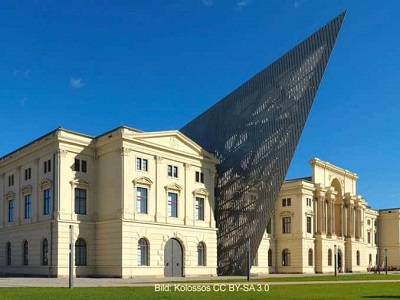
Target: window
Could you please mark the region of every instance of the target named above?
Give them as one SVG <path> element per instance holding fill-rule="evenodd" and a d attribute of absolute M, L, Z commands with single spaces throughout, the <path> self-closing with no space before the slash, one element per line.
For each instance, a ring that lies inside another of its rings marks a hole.
<path fill-rule="evenodd" d="M 168 198 L 167 209 L 167 213 L 169 217 L 177 217 L 177 203 L 178 197 L 177 193 L 168 192 Z"/>
<path fill-rule="evenodd" d="M 328 249 L 328 266 L 332 266 L 332 250 L 330 249 Z"/>
<path fill-rule="evenodd" d="M 369 245 L 371 242 L 371 233 L 369 232 L 367 232 L 367 241 Z"/>
<path fill-rule="evenodd" d="M 13 186 L 14 184 L 14 175 L 10 175 L 9 177 L 8 175 L 8 186 Z"/>
<path fill-rule="evenodd" d="M 308 251 L 308 266 L 313 266 L 313 251 L 314 250 L 310 249 Z"/>
<path fill-rule="evenodd" d="M 31 179 L 31 168 L 27 168 L 27 170 L 26 168 L 24 172 L 25 174 L 25 180 L 27 180 Z"/>
<path fill-rule="evenodd" d="M 291 206 L 291 198 L 285 198 L 283 199 L 282 200 L 282 207 Z"/>
<path fill-rule="evenodd" d="M 369 266 L 373 265 L 372 264 L 372 254 L 369 254 Z"/>
<path fill-rule="evenodd" d="M 147 214 L 147 197 L 148 193 L 147 188 L 139 187 L 137 187 L 136 192 L 137 195 L 136 200 L 136 212 L 139 213 Z"/>
<path fill-rule="evenodd" d="M 28 242 L 25 240 L 23 244 L 23 265 L 28 265 Z"/>
<path fill-rule="evenodd" d="M 206 247 L 204 243 L 205 242 L 200 242 L 197 247 L 198 266 L 206 266 Z"/>
<path fill-rule="evenodd" d="M 204 183 L 204 174 L 205 173 L 196 171 L 195 174 L 195 182 L 202 183 Z"/>
<path fill-rule="evenodd" d="M 204 198 L 198 197 L 196 197 L 195 210 L 195 216 L 196 220 L 204 220 Z"/>
<path fill-rule="evenodd" d="M 283 217 L 282 220 L 282 232 L 283 234 L 290 233 L 291 233 L 291 217 Z"/>
<path fill-rule="evenodd" d="M 138 249 L 137 247 L 138 253 L 137 252 L 138 265 L 141 266 L 148 266 L 149 264 L 149 257 L 148 252 L 149 254 L 149 245 L 146 239 L 142 238 L 141 238 L 138 243 Z"/>
<path fill-rule="evenodd" d="M 289 248 L 288 250 L 287 248 L 282 251 L 282 266 L 290 266 L 291 264 L 291 254 L 289 250 Z"/>
<path fill-rule="evenodd" d="M 87 264 L 86 258 L 87 254 L 87 248 L 85 240 L 81 238 L 80 238 L 76 241 L 75 246 L 75 265 L 78 266 L 86 266 Z"/>
<path fill-rule="evenodd" d="M 312 233 L 312 218 L 309 216 L 307 216 L 307 233 Z"/>
<path fill-rule="evenodd" d="M 375 246 L 377 244 L 378 238 L 376 231 L 374 234 L 374 242 L 373 242 Z"/>
<path fill-rule="evenodd" d="M 268 251 L 268 266 L 272 266 L 272 251 L 270 248 Z"/>
<path fill-rule="evenodd" d="M 43 205 L 44 211 L 43 209 L 43 214 L 46 215 L 50 214 L 51 206 L 51 198 L 50 193 L 51 189 L 45 189 L 43 192 L 44 198 L 43 196 L 44 202 L 44 207 Z"/>
<path fill-rule="evenodd" d="M 360 266 L 360 252 L 361 251 L 357 250 L 356 255 L 356 262 L 357 266 Z"/>
<path fill-rule="evenodd" d="M 266 232 L 269 234 L 271 234 L 272 231 L 271 226 L 272 221 L 272 217 L 271 216 L 267 225 Z"/>
<path fill-rule="evenodd" d="M 312 206 L 312 199 L 310 198 L 306 198 L 306 205 L 310 207 Z"/>
<path fill-rule="evenodd" d="M 136 168 L 137 170 L 146 171 L 147 173 L 148 169 L 148 161 L 147 159 L 139 158 L 140 157 L 136 158 Z"/>
<path fill-rule="evenodd" d="M 48 160 L 44 162 L 44 173 L 50 172 L 51 170 L 51 160 Z"/>
<path fill-rule="evenodd" d="M 74 168 L 75 171 L 80 171 L 86 173 L 87 171 L 87 161 L 85 160 L 75 159 Z"/>
<path fill-rule="evenodd" d="M 168 176 L 171 177 L 178 178 L 178 167 L 176 166 L 168 165 Z"/>
<path fill-rule="evenodd" d="M 27 195 L 25 195 L 25 219 L 29 219 L 31 216 L 31 195 L 29 194 Z"/>
<path fill-rule="evenodd" d="M 42 243 L 42 265 L 48 265 L 48 243 L 47 239 L 44 239 Z"/>
<path fill-rule="evenodd" d="M 86 189 L 76 188 L 75 189 L 75 213 L 78 214 L 86 214 L 86 207 L 87 197 L 87 193 Z"/>
<path fill-rule="evenodd" d="M 13 222 L 14 220 L 14 200 L 9 200 L 8 205 L 8 220 L 9 222 Z"/>
<path fill-rule="evenodd" d="M 11 264 L 11 244 L 9 241 L 6 245 L 6 263 L 9 267 Z"/>
<path fill-rule="evenodd" d="M 369 219 L 367 219 L 367 225 L 371 225 L 371 220 Z"/>

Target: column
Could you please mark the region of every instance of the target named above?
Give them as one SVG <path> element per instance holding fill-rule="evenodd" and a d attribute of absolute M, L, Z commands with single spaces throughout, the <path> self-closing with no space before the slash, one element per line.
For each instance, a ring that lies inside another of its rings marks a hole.
<path fill-rule="evenodd" d="M 343 237 L 344 235 L 344 216 L 343 218 L 344 214 L 344 210 L 343 203 L 340 203 L 340 217 L 341 225 L 340 223 L 341 227 L 340 225 L 341 230 L 340 235 L 341 236 Z"/>
<path fill-rule="evenodd" d="M 318 232 L 321 233 L 323 232 L 323 205 L 322 198 L 320 197 L 317 198 L 318 205 L 318 209 L 319 213 L 318 214 Z"/>
<path fill-rule="evenodd" d="M 317 199 L 314 198 L 313 201 L 313 210 L 314 214 L 313 219 L 313 225 L 314 229 L 313 231 L 314 233 L 318 233 L 318 211 L 317 204 L 318 206 Z"/>
<path fill-rule="evenodd" d="M 332 220 L 332 234 L 335 234 L 335 214 L 336 216 L 335 209 L 335 199 L 331 199 L 332 213 L 331 218 L 332 218 L 331 222 Z"/>

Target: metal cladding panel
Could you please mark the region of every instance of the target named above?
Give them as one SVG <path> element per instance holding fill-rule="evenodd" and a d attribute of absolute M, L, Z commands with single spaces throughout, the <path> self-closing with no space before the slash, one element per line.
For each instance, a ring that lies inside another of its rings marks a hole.
<path fill-rule="evenodd" d="M 217 167 L 216 202 L 216 218 L 218 229 L 218 261 L 220 274 L 244 274 L 246 270 L 246 240 L 251 239 L 251 257 L 255 256 L 274 207 L 275 203 L 312 105 L 344 17 L 345 11 L 334 19 L 245 83 L 181 129 L 180 131 L 220 159 L 220 163 Z"/>

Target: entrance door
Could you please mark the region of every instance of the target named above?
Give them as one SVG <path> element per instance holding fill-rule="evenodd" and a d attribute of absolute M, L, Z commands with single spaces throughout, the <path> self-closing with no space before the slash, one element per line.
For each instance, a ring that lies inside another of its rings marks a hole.
<path fill-rule="evenodd" d="M 182 247 L 178 240 L 174 239 L 170 239 L 166 244 L 164 251 L 164 277 L 183 277 L 183 254 Z"/>

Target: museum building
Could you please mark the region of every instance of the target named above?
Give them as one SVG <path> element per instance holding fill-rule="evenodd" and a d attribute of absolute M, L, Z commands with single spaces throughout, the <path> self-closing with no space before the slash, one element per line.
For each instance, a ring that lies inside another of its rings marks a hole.
<path fill-rule="evenodd" d="M 45 135 L 0 159 L 0 275 L 37 275 L 57 277 L 68 276 L 69 262 L 70 225 L 73 225 L 74 271 L 77 276 L 122 277 L 145 276 L 183 276 L 216 275 L 217 261 L 217 239 L 214 212 L 214 181 L 217 159 L 178 131 L 144 132 L 125 127 L 120 127 L 96 137 L 92 137 L 60 128 Z"/>

